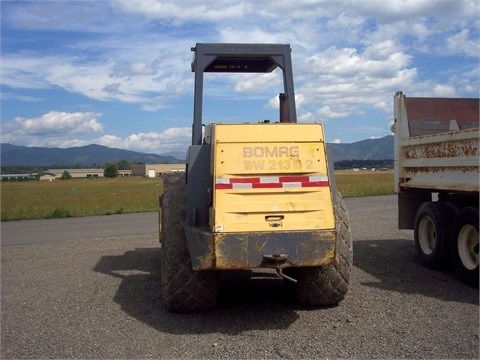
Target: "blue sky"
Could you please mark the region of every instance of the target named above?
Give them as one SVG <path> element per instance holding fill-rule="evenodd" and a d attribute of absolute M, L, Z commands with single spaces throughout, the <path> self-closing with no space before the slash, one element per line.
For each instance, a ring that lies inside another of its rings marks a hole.
<path fill-rule="evenodd" d="M 193 74 L 190 70 L 192 55 L 190 48 L 199 42 L 287 43 L 291 44 L 298 119 L 302 122 L 323 122 L 327 141 L 347 143 L 388 135 L 393 111 L 393 94 L 400 89 L 408 96 L 479 97 L 480 7 L 478 0 L 296 0 L 231 1 L 181 0 L 163 1 L 117 0 L 87 1 L 2 1 L 1 5 L 1 142 L 27 146 L 60 147 L 82 146 L 94 143 L 112 147 L 151 153 L 184 152 L 191 140 L 191 126 L 193 110 Z M 278 120 L 277 98 L 282 89 L 280 71 L 269 74 L 205 75 L 204 122 L 256 122 L 265 119 Z"/>

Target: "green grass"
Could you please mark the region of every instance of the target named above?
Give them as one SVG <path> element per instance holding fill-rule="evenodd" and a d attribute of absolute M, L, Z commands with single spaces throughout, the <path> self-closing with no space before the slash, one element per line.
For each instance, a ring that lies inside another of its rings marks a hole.
<path fill-rule="evenodd" d="M 106 215 L 137 212 L 149 212 L 158 210 L 158 197 L 163 191 L 163 184 L 161 179 L 147 179 L 139 177 L 122 177 L 111 179 L 99 178 L 95 179 L 78 179 L 47 181 L 8 182 L 1 183 L 1 221 L 28 219 L 59 218 L 98 215 Z"/>
<path fill-rule="evenodd" d="M 338 171 L 335 173 L 337 188 L 344 197 L 361 197 L 394 194 L 393 186 L 393 171 Z"/>
<path fill-rule="evenodd" d="M 149 179 L 137 177 L 120 177 L 113 179 L 78 179 L 46 181 L 6 182 L 1 183 L 1 221 L 6 221 L 28 219 L 37 219 L 60 218 L 140 212 L 152 212 L 158 209 L 158 200 L 163 191 L 163 184 L 161 178 Z M 336 175 L 337 189 L 346 197 L 355 197 L 393 194 L 393 172 L 369 172 L 337 171 Z"/>

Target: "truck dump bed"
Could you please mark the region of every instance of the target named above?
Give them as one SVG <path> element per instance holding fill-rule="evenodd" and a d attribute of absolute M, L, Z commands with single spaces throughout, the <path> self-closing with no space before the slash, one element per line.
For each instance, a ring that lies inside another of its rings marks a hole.
<path fill-rule="evenodd" d="M 395 189 L 397 193 L 409 189 L 428 189 L 436 191 L 479 192 L 479 99 L 469 98 L 408 98 L 400 92 L 396 92 L 394 101 L 395 123 Z"/>

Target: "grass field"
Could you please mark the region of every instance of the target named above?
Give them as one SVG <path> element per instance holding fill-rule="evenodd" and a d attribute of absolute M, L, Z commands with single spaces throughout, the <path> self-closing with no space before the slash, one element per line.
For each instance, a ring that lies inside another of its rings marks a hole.
<path fill-rule="evenodd" d="M 147 179 L 139 177 L 122 177 L 113 179 L 98 178 L 94 179 L 82 179 L 58 180 L 52 182 L 44 181 L 6 182 L 1 183 L 1 221 L 6 221 L 26 219 L 40 219 L 103 215 L 138 212 L 150 212 L 158 210 L 158 200 L 163 191 L 163 184 L 161 178 Z M 364 172 L 338 171 L 336 175 L 337 189 L 346 197 L 355 197 L 393 194 L 393 172 Z"/>
<path fill-rule="evenodd" d="M 136 212 L 150 212 L 158 209 L 158 199 L 163 190 L 163 184 L 160 178 L 146 179 L 139 177 L 121 177 L 112 179 L 99 178 L 95 179 L 78 179 L 47 181 L 34 181 L 1 183 L 1 221 L 25 219 L 37 219 L 102 215 Z"/>
<path fill-rule="evenodd" d="M 335 174 L 337 186 L 337 189 L 341 192 L 344 197 L 361 197 L 393 194 L 393 171 L 337 171 Z"/>

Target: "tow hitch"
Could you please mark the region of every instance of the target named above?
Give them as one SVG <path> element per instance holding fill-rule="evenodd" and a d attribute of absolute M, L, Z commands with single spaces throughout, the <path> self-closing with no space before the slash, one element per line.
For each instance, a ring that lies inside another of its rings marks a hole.
<path fill-rule="evenodd" d="M 266 267 L 273 268 L 275 269 L 277 274 L 282 278 L 288 281 L 295 283 L 297 283 L 297 280 L 284 274 L 282 270 L 282 269 L 290 266 L 287 262 L 289 255 L 287 254 L 273 254 L 271 255 L 263 255 L 263 261 L 262 265 Z"/>

